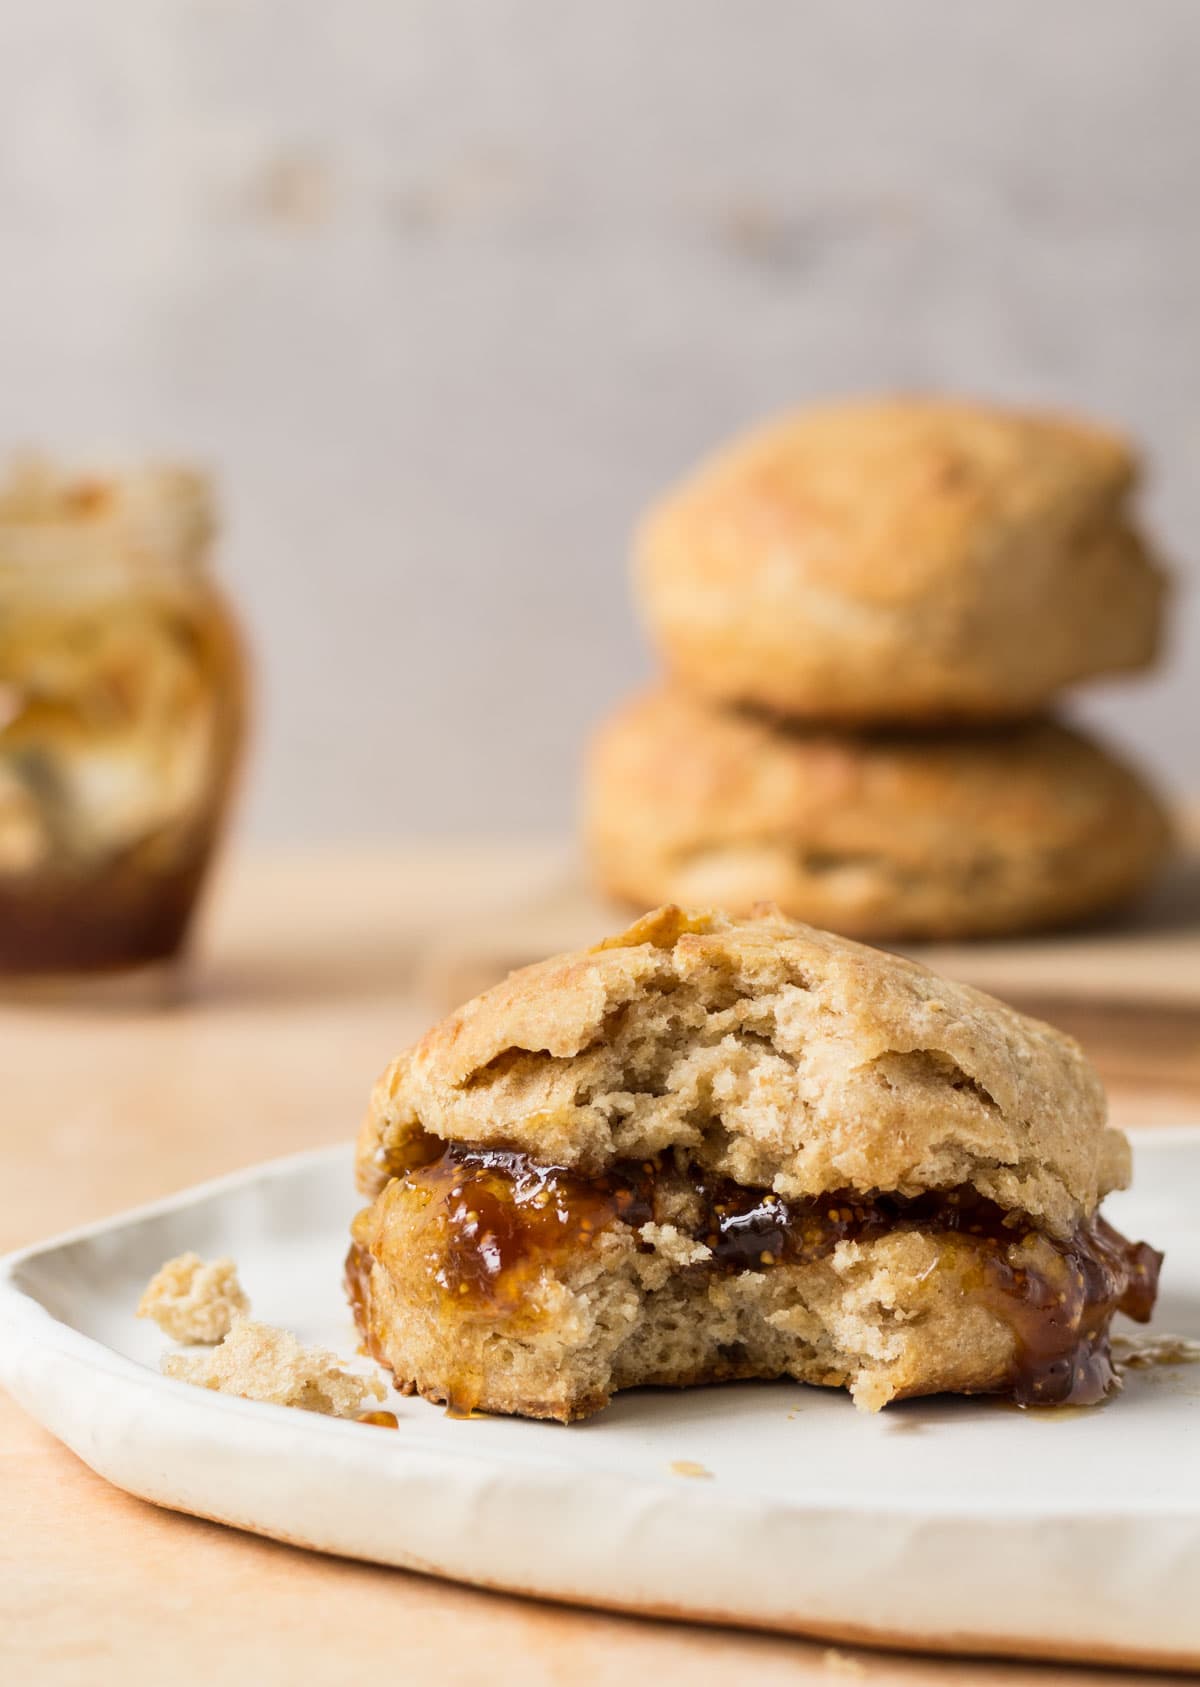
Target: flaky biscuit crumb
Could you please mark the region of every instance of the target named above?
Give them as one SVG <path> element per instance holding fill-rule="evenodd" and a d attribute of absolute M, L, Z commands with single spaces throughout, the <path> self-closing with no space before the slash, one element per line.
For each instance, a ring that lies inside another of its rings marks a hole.
<path fill-rule="evenodd" d="M 712 1256 L 712 1249 L 705 1244 L 687 1237 L 674 1225 L 649 1222 L 642 1225 L 638 1233 L 642 1241 L 654 1249 L 673 1264 L 679 1267 L 707 1262 Z"/>
<path fill-rule="evenodd" d="M 361 1377 L 345 1370 L 334 1353 L 318 1348 L 305 1348 L 291 1332 L 250 1320 L 239 1320 L 221 1344 L 205 1354 L 167 1354 L 161 1367 L 166 1376 L 229 1395 L 339 1417 L 354 1417 L 361 1413 L 370 1399 L 378 1401 L 385 1397 L 384 1385 L 377 1379 Z"/>
<path fill-rule="evenodd" d="M 700 1479 L 712 1479 L 712 1472 L 699 1462 L 690 1460 L 676 1460 L 671 1462 L 670 1469 L 673 1474 L 684 1477 Z"/>
<path fill-rule="evenodd" d="M 216 1344 L 225 1338 L 236 1321 L 249 1313 L 250 1303 L 239 1282 L 235 1262 L 226 1256 L 206 1263 L 196 1252 L 187 1252 L 168 1260 L 149 1282 L 136 1309 L 138 1318 L 150 1317 L 169 1338 L 183 1343 Z"/>

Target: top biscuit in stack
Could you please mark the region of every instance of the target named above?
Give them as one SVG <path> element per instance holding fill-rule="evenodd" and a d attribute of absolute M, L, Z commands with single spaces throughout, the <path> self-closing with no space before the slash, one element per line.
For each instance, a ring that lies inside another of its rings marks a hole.
<path fill-rule="evenodd" d="M 959 401 L 891 398 L 837 403 L 783 418 L 720 453 L 651 511 L 638 538 L 637 587 L 647 624 L 668 669 L 667 684 L 609 720 L 592 745 L 584 782 L 584 831 L 595 880 L 608 894 L 643 905 L 696 897 L 744 915 L 760 900 L 776 901 L 790 916 L 874 939 L 995 936 L 1069 924 L 1107 912 L 1139 893 L 1163 857 L 1170 833 L 1166 812 L 1139 774 L 1088 737 L 1044 718 L 1061 690 L 1084 679 L 1147 667 L 1157 654 L 1167 578 L 1127 509 L 1138 468 L 1128 444 L 1103 429 L 1064 418 Z"/>
<path fill-rule="evenodd" d="M 1078 680 L 1146 668 L 1156 657 L 1166 578 L 1126 509 L 1138 468 L 1128 444 L 1107 431 L 1074 420 L 958 401 L 898 398 L 837 403 L 781 419 L 719 454 L 650 512 L 638 544 L 638 591 L 649 627 L 678 683 L 713 700 L 751 705 L 796 719 L 857 724 L 993 720 L 1030 715 Z"/>

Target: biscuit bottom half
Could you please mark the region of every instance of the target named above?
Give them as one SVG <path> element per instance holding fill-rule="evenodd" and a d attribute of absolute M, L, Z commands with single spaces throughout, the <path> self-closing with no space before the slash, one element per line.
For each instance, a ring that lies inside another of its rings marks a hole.
<path fill-rule="evenodd" d="M 453 1143 L 417 1136 L 372 1205 L 357 1214 L 346 1272 L 348 1293 L 368 1352 L 393 1371 L 397 1387 L 465 1412 L 475 1409 L 570 1421 L 599 1411 L 617 1390 L 642 1385 L 686 1386 L 743 1378 L 783 1378 L 850 1390 L 857 1405 L 874 1411 L 894 1399 L 945 1392 L 1000 1394 L 1024 1405 L 1093 1404 L 1114 1386 L 1108 1331 L 1117 1310 L 1145 1323 L 1153 1308 L 1161 1256 L 1144 1243 L 1130 1243 L 1096 1214 L 1059 1238 L 965 1187 L 910 1196 L 846 1191 L 795 1200 L 704 1175 L 677 1152 L 653 1161 L 619 1163 L 593 1178 L 502 1149 Z"/>

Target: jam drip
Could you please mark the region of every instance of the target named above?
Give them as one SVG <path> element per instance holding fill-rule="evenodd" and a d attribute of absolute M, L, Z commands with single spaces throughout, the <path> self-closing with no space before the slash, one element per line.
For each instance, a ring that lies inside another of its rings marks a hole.
<path fill-rule="evenodd" d="M 917 1231 L 938 1244 L 937 1270 L 953 1274 L 958 1292 L 1009 1325 L 1016 1357 L 1004 1392 L 1021 1405 L 1094 1404 L 1114 1385 L 1107 1333 L 1116 1310 L 1145 1323 L 1153 1308 L 1162 1256 L 1144 1243 L 1130 1243 L 1104 1220 L 1092 1217 L 1065 1239 L 1050 1237 L 1023 1214 L 1008 1212 L 967 1186 L 915 1196 L 844 1191 L 795 1200 L 725 1180 L 708 1181 L 699 1169 L 672 1161 L 619 1162 L 599 1177 L 537 1162 L 519 1151 L 448 1144 L 422 1135 L 407 1146 L 405 1163 L 389 1167 L 431 1227 L 430 1273 L 437 1292 L 467 1315 L 520 1316 L 526 1296 L 543 1270 L 587 1247 L 603 1230 L 620 1223 L 636 1231 L 649 1222 L 670 1222 L 710 1248 L 709 1260 L 688 1268 L 694 1272 L 763 1273 L 777 1266 L 812 1264 L 847 1242 L 868 1242 L 896 1232 Z M 347 1285 L 356 1316 L 373 1356 L 369 1253 L 356 1244 L 347 1262 Z"/>
<path fill-rule="evenodd" d="M 359 1351 L 381 1365 L 388 1367 L 389 1362 L 377 1337 L 378 1320 L 375 1316 L 371 1285 L 372 1258 L 368 1249 L 354 1240 L 347 1255 L 344 1268 L 344 1285 L 355 1323 L 363 1339 Z"/>

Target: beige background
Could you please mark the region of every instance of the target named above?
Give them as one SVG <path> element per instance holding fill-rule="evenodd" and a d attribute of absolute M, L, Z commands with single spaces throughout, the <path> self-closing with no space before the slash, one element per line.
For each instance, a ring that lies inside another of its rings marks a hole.
<path fill-rule="evenodd" d="M 339 0 L 44 0 L 0 8 L 0 443 L 161 448 L 198 455 L 221 472 L 229 517 L 224 563 L 256 635 L 262 670 L 261 726 L 245 824 L 262 836 L 523 831 L 568 824 L 576 747 L 589 722 L 647 666 L 624 591 L 625 535 L 646 495 L 713 441 L 763 411 L 820 393 L 888 384 L 934 384 L 1091 406 L 1144 434 L 1156 466 L 1149 509 L 1187 575 L 1200 555 L 1200 361 L 1195 340 L 1200 287 L 1200 7 L 1192 0 L 1024 0 L 965 7 L 960 0 Z M 1181 603 L 1173 668 L 1150 685 L 1090 697 L 1080 705 L 1179 784 L 1200 787 L 1200 616 Z"/>

